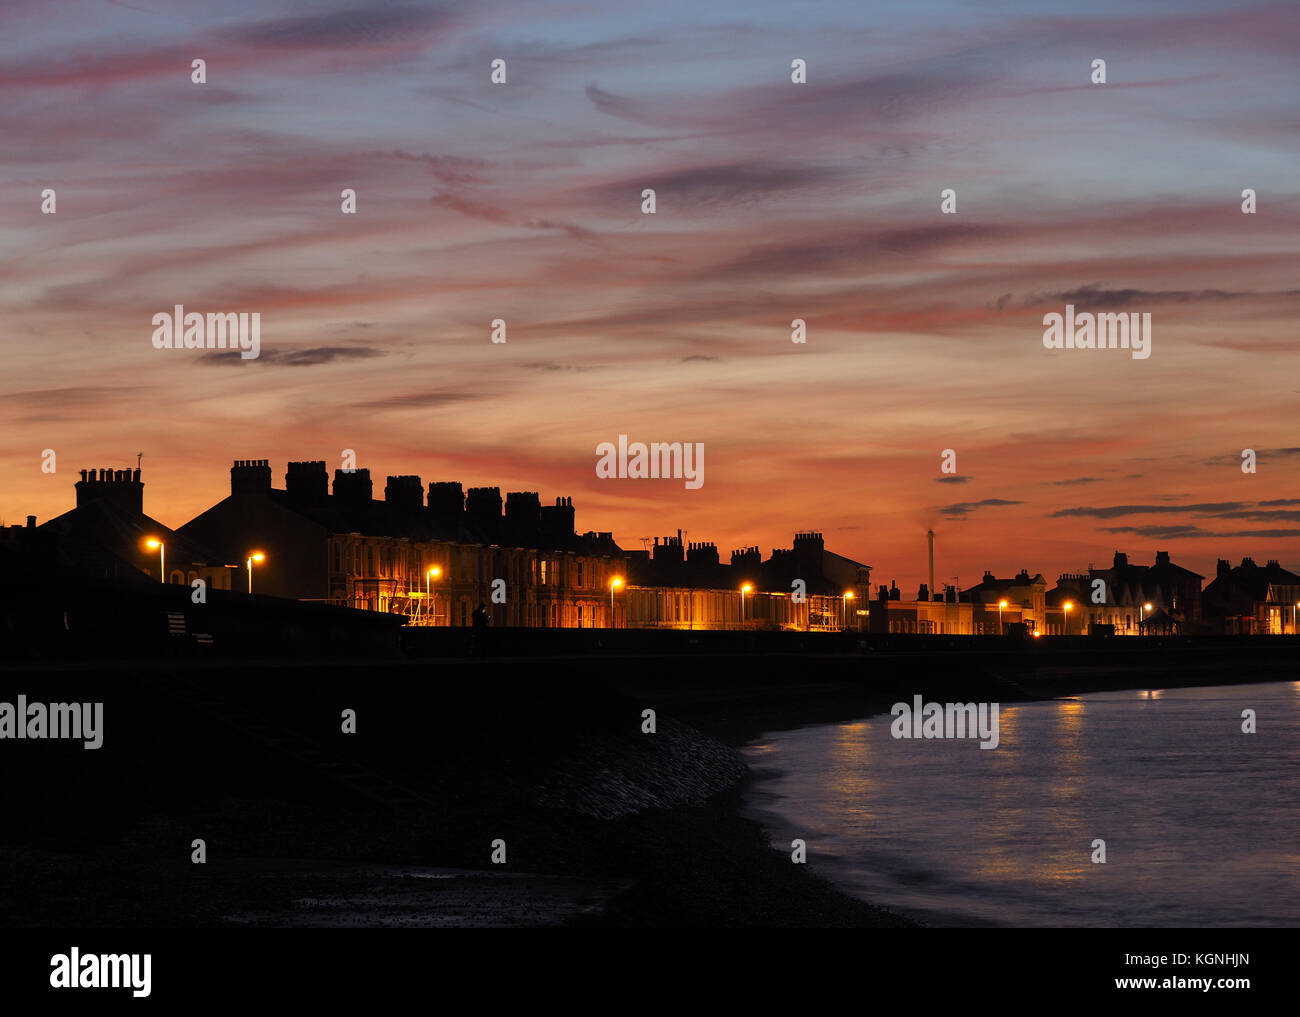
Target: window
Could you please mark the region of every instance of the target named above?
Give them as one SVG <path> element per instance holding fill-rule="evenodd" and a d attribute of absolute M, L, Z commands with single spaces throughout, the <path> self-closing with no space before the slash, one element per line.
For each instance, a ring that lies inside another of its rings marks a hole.
<path fill-rule="evenodd" d="M 576 567 L 577 572 L 576 577 L 576 582 L 577 586 L 582 587 L 584 584 L 584 564 L 582 561 L 578 561 Z"/>
<path fill-rule="evenodd" d="M 549 564 L 546 559 L 539 559 L 539 584 L 544 586 L 548 584 L 548 568 Z"/>

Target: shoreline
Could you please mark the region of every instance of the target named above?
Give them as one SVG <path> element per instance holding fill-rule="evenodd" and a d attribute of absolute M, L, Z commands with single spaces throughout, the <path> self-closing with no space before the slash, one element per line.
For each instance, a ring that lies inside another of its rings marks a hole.
<path fill-rule="evenodd" d="M 891 716 L 891 706 L 899 701 L 895 696 L 875 695 L 867 698 L 843 701 L 836 705 L 823 704 L 809 707 L 797 716 L 787 716 L 776 722 L 755 726 L 756 718 L 751 717 L 744 721 L 732 720 L 720 728 L 739 747 L 748 746 L 770 734 L 812 726 L 843 724 Z M 1044 685 L 1042 691 L 1053 690 L 1055 695 L 1024 695 L 1017 697 L 1004 697 L 1002 702 L 1037 702 L 1068 701 L 1084 695 L 1145 689 L 1153 691 L 1189 688 L 1212 688 L 1292 682 L 1298 680 L 1283 675 L 1249 674 L 1230 681 L 1202 674 L 1187 680 L 1135 684 L 1122 678 L 1081 680 L 1078 676 Z M 875 909 L 898 918 L 906 926 L 931 928 L 961 927 L 982 928 L 1018 927 L 1011 925 L 994 925 L 984 921 L 964 920 L 956 925 L 934 924 L 925 916 L 852 894 L 829 879 L 809 870 L 807 875 L 824 883 L 837 893 L 869 904 Z M 762 778 L 751 770 L 738 787 L 740 818 L 757 826 L 767 836 L 761 817 L 746 812 L 745 804 L 746 790 Z M 850 713 L 843 713 L 845 705 L 851 705 Z M 779 853 L 781 849 L 773 845 L 772 850 Z"/>
<path fill-rule="evenodd" d="M 1249 667 L 1226 677 L 1220 662 L 1163 667 L 1054 669 L 1047 673 L 920 667 L 886 682 L 853 676 L 861 660 L 784 658 L 719 669 L 717 659 L 688 659 L 669 672 L 658 662 L 627 661 L 620 681 L 608 681 L 609 660 L 569 661 L 564 682 L 540 681 L 518 661 L 446 660 L 374 665 L 348 663 L 145 669 L 99 666 L 0 672 L 0 694 L 41 690 L 46 698 L 107 698 L 106 748 L 96 752 L 48 750 L 51 766 L 17 792 L 16 823 L 0 848 L 0 902 L 10 927 L 112 925 L 167 928 L 212 925 L 506 925 L 644 927 L 922 927 L 918 921 L 847 894 L 770 844 L 762 826 L 742 814 L 752 770 L 736 771 L 737 748 L 770 731 L 887 713 L 906 687 L 934 699 L 1043 700 L 1095 691 L 1225 685 L 1292 679 L 1289 664 Z M 338 759 L 380 773 L 425 797 L 415 809 L 372 801 L 280 750 L 278 737 L 311 740 Z M 79 821 L 62 820 L 45 805 L 72 781 L 93 804 Z M 269 724 L 261 739 L 220 722 L 221 713 L 250 711 Z M 224 705 L 213 707 L 167 695 L 168 682 L 195 683 Z M 338 710 L 353 706 L 361 719 L 355 739 L 338 734 Z M 203 834 L 211 854 L 207 866 L 189 865 L 188 844 Z M 498 837 L 509 842 L 509 865 L 494 870 L 487 847 Z M 660 734 L 649 740 L 638 727 L 647 704 L 659 711 Z"/>

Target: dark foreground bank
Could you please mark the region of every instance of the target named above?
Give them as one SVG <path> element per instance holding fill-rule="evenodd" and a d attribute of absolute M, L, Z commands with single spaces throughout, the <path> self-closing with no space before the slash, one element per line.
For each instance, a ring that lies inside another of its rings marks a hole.
<path fill-rule="evenodd" d="M 918 654 L 887 660 L 856 655 L 745 655 L 687 658 L 452 660 L 312 664 L 120 663 L 0 671 L 0 701 L 104 702 L 104 745 L 98 750 L 52 741 L 0 742 L 10 776 L 6 823 L 0 838 L 0 912 L 7 927 L 258 925 L 903 926 L 913 923 L 839 893 L 767 843 L 760 828 L 738 816 L 739 788 L 747 773 L 734 747 L 766 730 L 871 714 L 912 695 L 1009 701 L 1115 688 L 1208 684 L 1290 677 L 1289 660 L 1261 658 L 1226 674 L 1222 660 L 1066 661 L 1054 667 L 969 664 L 945 655 Z"/>

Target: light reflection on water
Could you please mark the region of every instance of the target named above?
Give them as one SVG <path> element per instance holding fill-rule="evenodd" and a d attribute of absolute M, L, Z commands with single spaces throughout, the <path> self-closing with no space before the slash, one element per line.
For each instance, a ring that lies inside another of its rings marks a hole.
<path fill-rule="evenodd" d="M 810 867 L 848 892 L 935 924 L 1045 926 L 1294 926 L 1300 924 L 1300 682 L 1202 688 L 1096 693 L 1070 700 L 1002 705 L 998 749 L 981 751 L 977 741 L 892 739 L 888 714 L 846 724 L 818 725 L 763 736 L 744 750 L 756 776 L 746 794 L 747 813 L 764 825 L 778 849 L 801 837 L 808 843 Z M 1243 734 L 1241 713 L 1256 710 L 1258 733 Z M 1095 839 L 1106 841 L 1107 862 L 1091 863 Z"/>

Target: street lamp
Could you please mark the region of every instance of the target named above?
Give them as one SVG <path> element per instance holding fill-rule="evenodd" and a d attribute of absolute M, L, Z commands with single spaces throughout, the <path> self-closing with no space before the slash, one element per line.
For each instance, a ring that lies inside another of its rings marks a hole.
<path fill-rule="evenodd" d="M 1300 607 L 1300 602 L 1295 603 L 1297 604 L 1293 604 L 1293 634 L 1297 633 L 1296 632 L 1296 613 L 1297 607 Z"/>
<path fill-rule="evenodd" d="M 743 628 L 745 617 L 744 605 L 746 593 L 750 592 L 753 588 L 748 584 L 744 584 L 741 588 L 741 599 L 740 626 L 743 631 Z"/>
<path fill-rule="evenodd" d="M 610 586 L 611 594 L 611 628 L 616 627 L 615 600 L 615 589 L 623 585 L 623 579 L 620 577 L 616 577 L 611 580 Z"/>
<path fill-rule="evenodd" d="M 145 541 L 146 546 L 151 549 L 158 549 L 160 554 L 160 582 L 166 583 L 165 562 L 165 546 L 163 542 L 155 538 L 150 538 Z"/>
<path fill-rule="evenodd" d="M 1064 617 L 1063 634 L 1068 634 L 1068 623 L 1069 613 L 1072 607 L 1072 603 L 1067 601 L 1063 606 L 1064 612 Z"/>
<path fill-rule="evenodd" d="M 1004 608 L 1008 606 L 1008 602 L 1005 600 L 999 601 L 999 634 L 1005 634 L 1002 619 L 1002 612 Z"/>
<path fill-rule="evenodd" d="M 1139 632 L 1142 623 L 1145 617 L 1145 613 L 1152 610 L 1152 603 L 1146 603 L 1140 606 L 1140 615 Z"/>
<path fill-rule="evenodd" d="M 846 591 L 843 596 L 842 601 L 842 629 L 848 629 L 848 601 L 851 601 L 854 597 L 853 591 Z"/>
<path fill-rule="evenodd" d="M 426 619 L 426 625 L 431 625 L 434 621 L 434 614 L 431 609 L 430 596 L 430 579 L 440 576 L 441 570 L 436 567 L 426 570 L 426 599 L 425 603 Z"/>
<path fill-rule="evenodd" d="M 252 594 L 253 562 L 263 562 L 266 556 L 260 552 L 251 552 L 247 560 L 248 578 L 248 593 Z"/>

